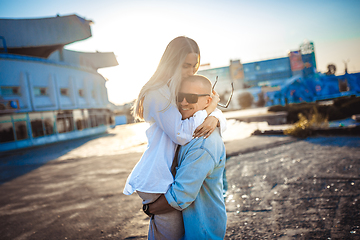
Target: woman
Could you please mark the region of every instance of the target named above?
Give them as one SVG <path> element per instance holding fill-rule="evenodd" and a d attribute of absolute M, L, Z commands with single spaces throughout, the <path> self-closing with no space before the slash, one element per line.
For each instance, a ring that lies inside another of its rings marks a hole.
<path fill-rule="evenodd" d="M 177 145 L 183 145 L 191 141 L 192 137 L 206 137 L 210 135 L 219 124 L 222 132 L 226 129 L 226 120 L 221 111 L 215 108 L 220 99 L 218 95 L 214 92 L 213 100 L 209 106 L 204 110 L 196 112 L 193 117 L 183 120 L 175 102 L 176 96 L 183 78 L 196 74 L 200 64 L 200 51 L 196 42 L 189 38 L 181 36 L 174 39 L 168 44 L 156 70 L 154 74 L 141 90 L 133 108 L 133 112 L 135 119 L 148 121 L 151 125 L 146 132 L 148 140 L 148 147 L 128 178 L 124 190 L 124 194 L 129 195 L 136 191 L 143 200 L 143 204 L 149 203 L 155 201 L 161 194 L 166 192 L 173 180 L 173 176 L 171 172 L 171 168 Z M 150 221 L 149 234 L 149 239 L 179 239 L 183 234 L 182 212 L 174 211 L 169 213 L 160 215 L 153 216 Z"/>

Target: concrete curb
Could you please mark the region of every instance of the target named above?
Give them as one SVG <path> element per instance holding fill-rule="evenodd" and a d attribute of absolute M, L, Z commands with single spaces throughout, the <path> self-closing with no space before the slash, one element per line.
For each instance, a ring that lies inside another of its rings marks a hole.
<path fill-rule="evenodd" d="M 244 154 L 258 151 L 275 147 L 286 144 L 292 143 L 300 140 L 300 139 L 288 136 L 250 136 L 250 137 L 243 139 L 239 140 L 235 140 L 228 142 L 225 143 L 227 157 L 231 157 L 241 155 L 239 154 Z"/>
<path fill-rule="evenodd" d="M 349 136 L 359 136 L 360 134 L 360 125 L 355 125 L 357 126 L 334 127 L 323 129 L 316 129 L 316 128 L 311 130 L 311 136 L 336 136 L 340 135 Z M 282 130 L 269 130 L 263 131 L 257 130 L 252 134 L 255 135 L 285 135 Z"/>

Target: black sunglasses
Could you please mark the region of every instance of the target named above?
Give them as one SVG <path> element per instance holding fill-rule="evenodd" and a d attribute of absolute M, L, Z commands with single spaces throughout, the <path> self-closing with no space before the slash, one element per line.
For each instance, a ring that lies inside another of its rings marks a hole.
<path fill-rule="evenodd" d="M 204 96 L 210 96 L 210 94 L 193 94 L 183 93 L 179 92 L 177 96 L 177 100 L 178 102 L 182 102 L 185 97 L 186 101 L 190 104 L 193 104 L 198 102 L 198 98 Z"/>

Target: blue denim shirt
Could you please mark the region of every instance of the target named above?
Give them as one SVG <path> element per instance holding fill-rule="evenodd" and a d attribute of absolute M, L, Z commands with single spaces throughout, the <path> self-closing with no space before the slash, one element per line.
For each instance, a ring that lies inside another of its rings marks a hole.
<path fill-rule="evenodd" d="M 185 231 L 184 239 L 223 239 L 225 235 L 227 218 L 223 194 L 223 174 L 225 165 L 226 157 L 225 147 L 218 131 L 214 131 L 207 139 L 202 138 L 194 139 L 186 145 L 180 148 L 178 160 L 178 166 L 174 182 L 170 187 L 165 196 L 169 204 L 176 209 L 182 211 Z"/>

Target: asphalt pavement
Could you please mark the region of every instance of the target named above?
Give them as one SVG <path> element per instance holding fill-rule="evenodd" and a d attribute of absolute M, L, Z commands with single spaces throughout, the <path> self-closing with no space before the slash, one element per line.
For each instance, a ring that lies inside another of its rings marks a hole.
<path fill-rule="evenodd" d="M 278 135 L 272 136 L 229 137 L 225 143 L 228 155 L 226 170 L 228 188 L 225 198 L 228 216 L 228 224 L 226 239 L 360 239 L 360 138 L 351 136 L 341 137 L 317 137 L 301 139 Z M 2 239 L 146 239 L 149 218 L 141 210 L 141 201 L 135 194 L 128 196 L 123 195 L 122 191 L 127 177 L 145 149 L 144 135 L 138 136 L 134 142 L 124 147 L 119 147 L 119 139 L 129 142 L 121 132 L 128 134 L 140 134 L 133 131 L 143 131 L 137 126 L 109 133 L 84 139 L 0 155 L 1 177 L 7 172 L 21 172 L 9 175 L 0 187 L 0 235 Z M 27 159 L 33 159 L 25 164 L 20 163 Z"/>
<path fill-rule="evenodd" d="M 228 221 L 226 239 L 360 239 L 360 138 L 342 136 L 322 137 L 318 136 L 297 141 L 232 157 L 228 161 L 226 167 L 226 175 L 228 179 L 228 189 L 226 195 L 226 206 L 228 214 Z"/>

